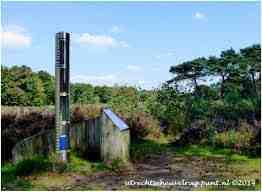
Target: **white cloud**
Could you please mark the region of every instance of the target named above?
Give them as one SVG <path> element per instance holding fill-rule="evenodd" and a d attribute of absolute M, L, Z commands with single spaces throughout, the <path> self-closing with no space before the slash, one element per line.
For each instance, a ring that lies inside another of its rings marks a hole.
<path fill-rule="evenodd" d="M 20 32 L 22 33 L 27 31 L 26 30 L 24 27 L 17 25 L 12 24 L 12 25 L 3 26 L 4 31 L 5 31 Z"/>
<path fill-rule="evenodd" d="M 125 48 L 129 46 L 128 45 L 125 41 L 119 41 L 116 39 L 110 36 L 102 35 L 95 35 L 88 33 L 84 33 L 79 35 L 74 35 L 75 39 L 76 42 L 82 45 L 90 45 L 102 47 L 121 47 Z"/>
<path fill-rule="evenodd" d="M 111 33 L 117 34 L 123 32 L 123 28 L 119 26 L 114 25 L 114 27 L 113 25 L 109 31 Z"/>
<path fill-rule="evenodd" d="M 32 37 L 28 34 L 27 34 L 25 29 L 23 27 L 16 25 L 11 25 L 4 27 L 4 28 L 1 36 L 3 47 L 12 48 L 21 48 L 30 47 L 32 42 Z"/>
<path fill-rule="evenodd" d="M 138 72 L 142 71 L 142 67 L 141 67 L 137 65 L 128 65 L 127 68 L 129 71 L 134 72 Z"/>
<path fill-rule="evenodd" d="M 198 20 L 207 20 L 207 16 L 203 13 L 199 12 L 195 12 L 194 14 L 194 18 Z"/>
<path fill-rule="evenodd" d="M 80 75 L 72 76 L 71 79 L 73 83 L 88 83 L 96 85 L 113 85 L 118 80 L 116 76 L 111 74 L 109 75 L 96 75 L 98 76 L 92 75 Z"/>
<path fill-rule="evenodd" d="M 103 85 L 112 86 L 116 85 L 121 86 L 132 86 L 141 87 L 147 89 L 152 89 L 153 87 L 157 87 L 159 86 L 161 82 L 157 80 L 146 80 L 142 77 L 134 76 L 128 78 L 127 76 L 121 76 L 121 74 L 107 74 L 103 75 L 73 75 L 71 79 L 73 83 L 88 83 L 94 85 Z"/>

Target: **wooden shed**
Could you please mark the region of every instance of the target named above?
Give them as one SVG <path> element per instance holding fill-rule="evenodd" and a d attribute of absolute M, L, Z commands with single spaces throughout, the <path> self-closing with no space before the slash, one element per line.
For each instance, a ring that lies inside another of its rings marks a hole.
<path fill-rule="evenodd" d="M 129 153 L 130 137 L 129 128 L 125 122 L 109 109 L 103 109 L 103 112 L 101 118 L 101 141 L 100 139 L 101 148 L 100 146 L 101 152 L 101 157 L 103 160 L 107 160 L 120 159 L 124 161 L 125 161 L 129 159 Z"/>
<path fill-rule="evenodd" d="M 125 122 L 113 112 L 108 108 L 104 108 L 100 116 L 94 119 L 87 119 L 80 123 L 72 126 L 70 133 L 70 142 L 73 150 L 75 149 L 83 154 L 86 154 L 89 159 L 98 159 L 104 161 L 108 161 L 116 159 L 119 159 L 126 162 L 129 158 L 129 153 L 130 137 L 129 128 Z"/>

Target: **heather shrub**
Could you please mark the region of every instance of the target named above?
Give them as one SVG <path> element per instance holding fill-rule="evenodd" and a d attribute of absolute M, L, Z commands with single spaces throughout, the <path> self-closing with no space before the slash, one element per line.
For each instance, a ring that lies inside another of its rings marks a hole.
<path fill-rule="evenodd" d="M 156 120 L 149 114 L 145 112 L 135 112 L 137 113 L 132 113 L 126 120 L 127 124 L 129 125 L 131 137 L 134 138 L 139 138 L 150 137 L 157 138 L 161 135 L 160 134 L 159 122 Z"/>
<path fill-rule="evenodd" d="M 193 122 L 189 128 L 185 128 L 174 143 L 174 145 L 179 146 L 184 146 L 192 144 L 200 144 L 203 139 L 207 139 L 209 137 L 210 131 L 209 126 L 207 122 L 203 120 L 197 120 Z"/>
<path fill-rule="evenodd" d="M 72 122 L 80 122 L 84 120 L 85 116 L 83 110 L 78 106 L 74 108 L 72 114 Z"/>
<path fill-rule="evenodd" d="M 2 151 L 2 160 L 7 160 L 11 158 L 11 151 L 14 145 L 19 141 L 23 139 L 38 133 L 42 131 L 47 130 L 54 129 L 55 123 L 54 113 L 45 111 L 44 112 L 36 111 L 31 111 L 33 112 L 27 111 L 28 112 L 18 113 L 9 111 L 9 112 L 4 113 L 0 114 L 2 115 L 1 119 L 2 129 L 1 128 L 2 140 L 3 142 L 1 147 Z"/>
<path fill-rule="evenodd" d="M 85 119 L 86 118 L 95 118 L 101 115 L 102 105 L 94 104 L 88 104 L 84 105 L 75 105 L 72 109 L 72 116 L 71 120 L 74 124 L 74 122 L 79 122 Z"/>
<path fill-rule="evenodd" d="M 238 131 L 232 130 L 226 132 L 218 133 L 219 134 L 215 135 L 214 141 L 215 139 L 215 145 L 219 147 L 230 148 L 234 151 L 240 153 L 248 153 L 249 148 L 251 147 L 251 143 L 252 139 L 254 136 L 251 130 L 247 129 L 246 130 L 242 130 Z"/>

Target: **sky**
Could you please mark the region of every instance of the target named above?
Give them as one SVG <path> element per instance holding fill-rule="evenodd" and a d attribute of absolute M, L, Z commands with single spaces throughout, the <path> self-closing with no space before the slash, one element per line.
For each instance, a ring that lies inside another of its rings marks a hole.
<path fill-rule="evenodd" d="M 44 70 L 54 75 L 55 67 L 55 38 L 55 33 L 61 31 L 71 32 L 71 51 L 70 56 L 71 82 L 77 82 L 90 83 L 96 85 L 131 85 L 147 89 L 155 88 L 173 77 L 169 72 L 170 66 L 202 56 L 219 55 L 221 51 L 231 47 L 237 50 L 256 43 L 260 43 L 260 4 L 256 2 L 167 2 L 157 3 L 127 2 L 123 3 L 68 2 L 2 2 L 2 64 L 6 66 L 21 65 L 28 65 L 35 71 Z"/>

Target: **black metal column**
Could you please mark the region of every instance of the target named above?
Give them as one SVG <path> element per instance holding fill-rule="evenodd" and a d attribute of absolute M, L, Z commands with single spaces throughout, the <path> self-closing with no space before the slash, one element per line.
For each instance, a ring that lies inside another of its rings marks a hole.
<path fill-rule="evenodd" d="M 55 106 L 56 122 L 56 137 L 57 141 L 56 148 L 57 152 L 60 153 L 62 161 L 67 161 L 67 150 L 69 146 L 69 135 L 70 121 L 69 98 L 70 94 L 69 89 L 70 91 L 70 86 L 69 81 L 70 83 L 69 74 L 70 68 L 69 64 L 70 54 L 70 33 L 60 32 L 56 34 L 56 62 L 55 68 L 56 88 Z"/>

